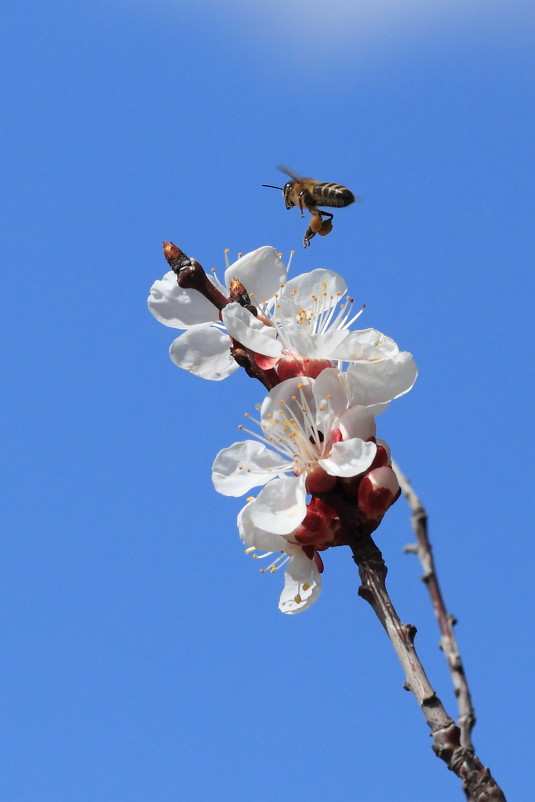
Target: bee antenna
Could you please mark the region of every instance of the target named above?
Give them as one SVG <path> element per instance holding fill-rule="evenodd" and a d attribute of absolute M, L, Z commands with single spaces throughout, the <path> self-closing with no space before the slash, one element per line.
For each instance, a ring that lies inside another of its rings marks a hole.
<path fill-rule="evenodd" d="M 263 187 L 274 188 L 282 191 L 282 188 L 277 186 L 272 185 L 268 185 L 264 184 L 262 185 Z"/>

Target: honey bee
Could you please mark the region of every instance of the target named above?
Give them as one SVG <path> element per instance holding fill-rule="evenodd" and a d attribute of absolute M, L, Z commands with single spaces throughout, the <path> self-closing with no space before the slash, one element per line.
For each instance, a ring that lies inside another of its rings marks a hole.
<path fill-rule="evenodd" d="M 333 226 L 332 222 L 333 214 L 317 207 L 346 207 L 355 201 L 355 195 L 346 187 L 339 184 L 327 182 L 319 182 L 311 178 L 300 177 L 289 168 L 279 164 L 278 169 L 293 179 L 280 188 L 272 185 L 262 185 L 281 190 L 283 194 L 286 210 L 298 205 L 303 218 L 305 208 L 312 214 L 310 224 L 304 235 L 304 247 L 309 246 L 311 238 L 317 233 L 324 237 L 332 230 Z"/>

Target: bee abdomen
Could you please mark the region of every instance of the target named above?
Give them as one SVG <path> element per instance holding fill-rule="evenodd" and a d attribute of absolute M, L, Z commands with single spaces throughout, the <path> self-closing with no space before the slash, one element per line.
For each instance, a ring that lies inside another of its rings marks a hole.
<path fill-rule="evenodd" d="M 335 183 L 323 182 L 315 185 L 313 189 L 313 194 L 318 206 L 343 207 L 347 206 L 355 201 L 355 197 L 351 191 L 345 186 Z"/>

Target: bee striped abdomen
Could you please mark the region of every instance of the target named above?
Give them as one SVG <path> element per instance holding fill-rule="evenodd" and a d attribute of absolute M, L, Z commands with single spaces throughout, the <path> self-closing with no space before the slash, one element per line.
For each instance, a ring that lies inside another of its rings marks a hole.
<path fill-rule="evenodd" d="M 318 206 L 345 207 L 349 205 L 355 201 L 355 197 L 351 191 L 345 186 L 334 183 L 324 182 L 315 184 L 313 188 L 313 196 Z"/>

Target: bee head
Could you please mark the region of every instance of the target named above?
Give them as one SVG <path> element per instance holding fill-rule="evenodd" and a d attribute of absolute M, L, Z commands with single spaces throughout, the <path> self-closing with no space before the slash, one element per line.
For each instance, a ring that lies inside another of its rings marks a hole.
<path fill-rule="evenodd" d="M 291 195 L 294 182 L 289 180 L 284 186 L 282 191 L 285 203 L 286 209 L 289 209 L 295 206 L 295 201 L 292 199 Z"/>

